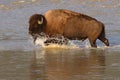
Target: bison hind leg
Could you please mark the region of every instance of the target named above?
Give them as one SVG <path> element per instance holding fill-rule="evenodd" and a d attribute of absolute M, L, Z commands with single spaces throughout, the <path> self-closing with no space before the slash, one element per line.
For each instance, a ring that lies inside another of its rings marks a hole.
<path fill-rule="evenodd" d="M 93 47 L 97 48 L 96 41 L 97 40 L 93 41 L 90 41 L 91 47 Z"/>
<path fill-rule="evenodd" d="M 91 46 L 92 47 L 93 47 L 97 48 L 96 41 L 96 39 L 93 39 L 89 38 L 89 39 Z"/>

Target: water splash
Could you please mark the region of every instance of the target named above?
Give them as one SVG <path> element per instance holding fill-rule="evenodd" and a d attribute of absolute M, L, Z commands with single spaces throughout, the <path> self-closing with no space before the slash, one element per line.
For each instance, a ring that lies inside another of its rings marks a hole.
<path fill-rule="evenodd" d="M 44 35 L 40 36 L 39 35 L 35 42 L 36 47 L 37 46 L 41 46 L 43 48 L 68 48 L 66 49 L 71 48 L 79 48 L 79 46 L 77 45 L 72 41 L 64 37 L 59 35 L 50 37 L 46 35 L 42 36 Z"/>
<path fill-rule="evenodd" d="M 37 37 L 37 39 L 35 41 L 35 46 L 37 46 L 37 48 L 41 48 L 39 47 L 46 48 L 57 48 L 72 49 L 76 48 L 83 49 L 83 48 L 86 49 L 84 48 L 89 49 L 96 49 L 96 48 L 92 48 L 88 39 L 83 42 L 84 41 L 76 40 L 70 40 L 61 35 L 57 35 L 53 36 L 55 35 L 51 36 L 44 34 L 46 33 L 41 33 L 39 34 L 35 34 L 33 35 Z M 112 45 L 112 44 L 108 47 L 104 46 L 106 45 L 101 42 L 102 41 L 97 40 L 96 42 L 97 46 L 97 49 L 104 49 L 108 48 L 106 49 L 110 48 L 110 49 L 112 48 L 116 48 L 117 47 L 118 49 L 119 45 L 115 46 L 117 45 Z"/>
<path fill-rule="evenodd" d="M 70 40 L 60 35 L 49 37 L 49 36 L 44 34 L 44 33 L 39 34 L 41 35 L 37 35 L 37 38 L 35 42 L 35 46 L 39 47 L 39 46 L 43 48 L 61 48 L 68 49 L 81 48 L 81 49 L 84 48 L 91 48 L 90 44 L 88 39 L 83 42 L 84 41 L 76 40 Z M 102 48 L 101 47 L 103 48 L 103 46 L 98 46 L 98 48 Z"/>

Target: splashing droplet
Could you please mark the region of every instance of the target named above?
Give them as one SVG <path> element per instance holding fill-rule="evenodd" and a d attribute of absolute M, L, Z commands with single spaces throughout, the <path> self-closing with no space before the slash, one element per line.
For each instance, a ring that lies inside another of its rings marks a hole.
<path fill-rule="evenodd" d="M 73 43 L 73 42 L 66 38 L 60 35 L 49 37 L 49 36 L 42 33 L 38 36 L 37 34 L 38 37 L 37 38 L 35 42 L 35 45 L 38 46 L 39 45 L 44 48 L 80 48 L 78 46 Z"/>

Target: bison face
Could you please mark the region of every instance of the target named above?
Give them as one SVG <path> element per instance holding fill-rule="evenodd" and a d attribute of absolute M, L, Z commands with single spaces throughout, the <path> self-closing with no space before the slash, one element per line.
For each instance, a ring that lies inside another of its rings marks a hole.
<path fill-rule="evenodd" d="M 40 33 L 45 31 L 46 21 L 45 17 L 43 15 L 37 14 L 35 14 L 31 16 L 29 22 L 29 34 L 33 36 L 34 39 L 36 39 L 36 35 L 39 35 Z"/>

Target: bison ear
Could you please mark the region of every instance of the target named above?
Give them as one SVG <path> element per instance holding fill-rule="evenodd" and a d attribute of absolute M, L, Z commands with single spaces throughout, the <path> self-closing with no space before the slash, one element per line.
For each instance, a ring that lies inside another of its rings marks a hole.
<path fill-rule="evenodd" d="M 43 24 L 43 17 L 41 17 L 41 20 L 38 20 L 38 24 L 40 25 Z"/>

